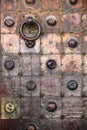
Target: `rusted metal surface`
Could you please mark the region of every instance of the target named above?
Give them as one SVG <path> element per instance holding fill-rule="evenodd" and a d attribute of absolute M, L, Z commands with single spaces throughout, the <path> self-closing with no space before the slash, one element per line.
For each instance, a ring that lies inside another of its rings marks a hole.
<path fill-rule="evenodd" d="M 85 0 L 0 0 L 0 38 L 0 130 L 87 130 L 87 1 Z"/>

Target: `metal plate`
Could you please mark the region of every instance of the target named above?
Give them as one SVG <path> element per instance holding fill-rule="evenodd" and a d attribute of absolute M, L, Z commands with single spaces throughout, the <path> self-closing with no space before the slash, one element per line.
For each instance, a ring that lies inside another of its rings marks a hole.
<path fill-rule="evenodd" d="M 31 129 L 40 130 L 87 130 L 87 80 L 87 18 L 87 0 L 1 0 L 0 3 L 0 15 L 0 51 L 0 130 L 27 130 Z M 30 25 L 33 25 L 31 18 L 35 22 L 39 23 L 41 30 L 40 35 L 34 39 L 30 39 L 31 35 L 30 35 L 33 31 Z M 28 39 L 20 33 L 20 29 L 24 24 L 28 25 L 26 29 L 26 34 L 29 34 Z M 32 46 L 31 43 L 35 43 Z"/>

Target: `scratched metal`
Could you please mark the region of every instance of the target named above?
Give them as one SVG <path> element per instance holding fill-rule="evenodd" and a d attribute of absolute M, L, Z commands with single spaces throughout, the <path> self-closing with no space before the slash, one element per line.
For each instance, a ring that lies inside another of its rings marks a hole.
<path fill-rule="evenodd" d="M 87 0 L 0 0 L 0 63 L 0 130 L 87 130 Z M 39 37 L 33 41 L 26 41 L 27 38 L 20 34 L 26 34 L 28 37 L 34 35 Z M 40 28 L 41 30 L 40 35 L 37 33 Z M 20 33 L 20 28 L 22 28 L 22 33 Z M 31 22 L 31 16 L 34 19 Z M 28 28 L 23 28 L 24 26 Z M 34 23 L 37 22 L 37 24 Z M 28 43 L 28 45 L 25 44 Z"/>

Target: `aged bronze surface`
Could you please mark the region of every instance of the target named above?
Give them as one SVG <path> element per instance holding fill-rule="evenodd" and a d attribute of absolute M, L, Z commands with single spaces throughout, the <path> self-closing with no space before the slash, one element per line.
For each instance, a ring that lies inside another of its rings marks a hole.
<path fill-rule="evenodd" d="M 0 130 L 87 130 L 87 0 L 0 0 Z"/>

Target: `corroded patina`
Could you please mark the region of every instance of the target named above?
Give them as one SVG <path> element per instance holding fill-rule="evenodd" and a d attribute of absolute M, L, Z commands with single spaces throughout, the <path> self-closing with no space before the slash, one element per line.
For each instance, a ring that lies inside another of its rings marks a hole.
<path fill-rule="evenodd" d="M 0 19 L 0 70 L 0 130 L 87 130 L 87 0 L 0 0 Z"/>

